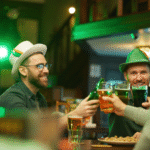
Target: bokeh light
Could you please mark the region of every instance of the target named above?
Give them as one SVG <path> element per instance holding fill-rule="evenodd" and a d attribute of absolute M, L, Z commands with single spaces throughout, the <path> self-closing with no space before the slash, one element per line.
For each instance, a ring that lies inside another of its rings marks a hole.
<path fill-rule="evenodd" d="M 4 58 L 8 56 L 8 51 L 7 47 L 3 46 L 0 46 L 0 59 Z"/>
<path fill-rule="evenodd" d="M 72 14 L 74 14 L 76 10 L 75 7 L 70 7 L 69 9 L 69 13 Z"/>

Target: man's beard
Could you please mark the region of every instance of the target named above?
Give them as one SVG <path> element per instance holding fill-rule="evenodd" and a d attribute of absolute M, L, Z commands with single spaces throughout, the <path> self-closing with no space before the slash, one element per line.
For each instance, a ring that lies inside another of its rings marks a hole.
<path fill-rule="evenodd" d="M 29 82 L 30 83 L 35 86 L 35 87 L 39 89 L 43 88 L 47 88 L 47 85 L 45 86 L 46 85 L 41 83 L 43 82 L 39 79 L 43 76 L 38 75 L 37 77 L 34 77 L 30 71 L 29 72 L 29 80 L 28 78 Z"/>
<path fill-rule="evenodd" d="M 40 81 L 34 78 L 30 78 L 32 79 L 29 79 L 29 82 L 33 85 L 39 89 L 43 88 L 47 88 L 48 87 L 43 85 L 39 82 Z"/>

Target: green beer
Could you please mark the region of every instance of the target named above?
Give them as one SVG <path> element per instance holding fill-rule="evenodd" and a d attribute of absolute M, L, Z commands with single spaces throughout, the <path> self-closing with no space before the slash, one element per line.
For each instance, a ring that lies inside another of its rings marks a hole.
<path fill-rule="evenodd" d="M 123 102 L 126 104 L 128 104 L 129 97 L 128 99 L 128 97 L 129 89 L 115 89 L 115 93 L 122 101 Z"/>
<path fill-rule="evenodd" d="M 135 87 L 137 86 L 132 86 L 132 94 L 134 102 L 134 106 L 138 107 L 142 107 L 142 103 L 147 101 L 148 90 L 147 86 L 141 86 Z M 145 108 L 144 106 L 143 108 Z"/>

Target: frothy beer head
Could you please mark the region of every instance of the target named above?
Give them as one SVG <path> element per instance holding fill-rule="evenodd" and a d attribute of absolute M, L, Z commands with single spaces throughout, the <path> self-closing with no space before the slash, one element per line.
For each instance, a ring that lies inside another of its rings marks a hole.
<path fill-rule="evenodd" d="M 112 89 L 98 89 L 97 91 L 100 97 L 101 96 L 108 96 L 112 95 Z"/>
<path fill-rule="evenodd" d="M 68 116 L 68 129 L 71 130 L 78 130 L 82 129 L 83 117 L 79 116 Z"/>

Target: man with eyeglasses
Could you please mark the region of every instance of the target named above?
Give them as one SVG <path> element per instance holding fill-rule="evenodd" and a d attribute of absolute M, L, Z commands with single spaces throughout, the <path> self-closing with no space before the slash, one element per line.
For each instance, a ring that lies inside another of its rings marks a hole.
<path fill-rule="evenodd" d="M 46 88 L 48 85 L 48 80 L 49 70 L 51 66 L 52 65 L 48 64 L 44 56 L 46 53 L 47 49 L 46 45 L 42 44 L 37 44 L 33 45 L 32 43 L 28 41 L 23 41 L 25 42 L 22 42 L 14 48 L 10 56 L 10 61 L 13 66 L 12 69 L 12 77 L 20 82 L 18 82 L 12 86 L 0 96 L 0 105 L 1 107 L 10 108 L 15 108 L 32 109 L 36 109 L 40 110 L 40 108 L 47 108 L 47 103 L 44 97 L 39 91 L 40 88 Z M 97 109 L 100 100 L 96 100 L 88 101 L 88 97 L 86 97 L 74 111 L 70 112 L 70 115 L 77 115 L 81 116 L 86 117 L 94 115 Z M 62 122 L 64 122 L 64 124 L 67 124 L 67 116 L 64 116 Z M 98 105 L 93 105 L 93 104 L 97 104 Z"/>

